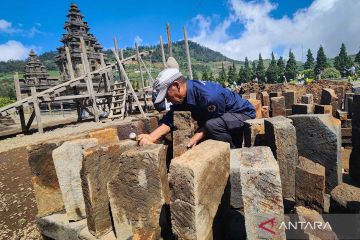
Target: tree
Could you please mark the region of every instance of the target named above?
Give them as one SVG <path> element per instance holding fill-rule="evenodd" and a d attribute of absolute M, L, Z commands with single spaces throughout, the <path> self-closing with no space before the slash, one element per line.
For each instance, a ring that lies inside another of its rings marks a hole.
<path fill-rule="evenodd" d="M 311 69 L 315 68 L 314 67 L 314 58 L 312 53 L 310 49 L 308 49 L 307 53 L 306 57 L 307 55 L 307 59 L 304 65 L 304 70 Z"/>
<path fill-rule="evenodd" d="M 283 77 L 285 74 L 285 63 L 283 58 L 282 56 L 278 59 L 277 63 L 278 71 L 278 75 L 280 79 L 283 79 Z"/>
<path fill-rule="evenodd" d="M 244 68 L 244 82 L 248 82 L 251 81 L 251 80 L 253 76 L 252 69 L 251 70 L 250 65 L 247 57 L 245 57 Z"/>
<path fill-rule="evenodd" d="M 216 81 L 215 80 L 214 76 L 212 71 L 211 70 L 209 76 L 208 80 L 212 82 Z"/>
<path fill-rule="evenodd" d="M 272 53 L 272 58 L 269 66 L 266 72 L 266 75 L 268 83 L 276 83 L 278 80 L 278 70 L 277 63 L 274 56 L 273 51 Z"/>
<path fill-rule="evenodd" d="M 339 55 L 335 57 L 334 62 L 334 66 L 338 71 L 343 72 L 345 71 L 343 70 L 350 68 L 352 64 L 352 60 L 351 59 L 347 54 L 346 48 L 344 43 L 342 43 L 341 46 Z"/>
<path fill-rule="evenodd" d="M 321 75 L 322 71 L 327 67 L 328 67 L 327 58 L 326 56 L 323 48 L 321 44 L 320 47 L 317 53 L 316 62 L 314 72 L 316 76 Z"/>
<path fill-rule="evenodd" d="M 339 72 L 335 67 L 328 67 L 330 68 L 325 68 L 322 75 L 321 74 L 322 79 L 333 79 L 340 78 L 341 76 L 340 70 Z"/>
<path fill-rule="evenodd" d="M 355 60 L 356 63 L 360 64 L 360 49 L 359 51 L 356 55 Z"/>
<path fill-rule="evenodd" d="M 198 73 L 195 71 L 193 71 L 193 78 L 194 80 L 198 80 L 199 78 Z"/>
<path fill-rule="evenodd" d="M 265 82 L 265 69 L 263 61 L 261 54 L 260 52 L 259 56 L 259 60 L 256 68 L 256 76 L 257 76 L 259 81 L 261 82 Z"/>
<path fill-rule="evenodd" d="M 202 73 L 202 78 L 200 79 L 205 80 L 207 81 L 209 78 L 208 74 L 206 70 L 205 69 Z"/>
<path fill-rule="evenodd" d="M 223 62 L 222 64 L 222 68 L 219 74 L 219 76 L 217 80 L 217 82 L 218 82 L 223 85 L 224 85 L 227 79 L 227 76 L 224 66 Z"/>
<path fill-rule="evenodd" d="M 252 66 L 251 70 L 252 76 L 250 77 L 255 78 L 256 74 L 256 64 L 255 59 L 252 63 Z"/>
<path fill-rule="evenodd" d="M 238 82 L 237 83 L 239 84 L 243 83 L 247 81 L 245 74 L 245 70 L 243 66 L 241 66 L 239 72 Z"/>
<path fill-rule="evenodd" d="M 286 65 L 285 70 L 285 75 L 287 80 L 295 80 L 297 77 L 298 71 L 296 62 L 295 57 L 290 48 L 289 54 L 289 58 Z"/>
<path fill-rule="evenodd" d="M 236 82 L 237 78 L 236 68 L 234 62 L 233 65 L 229 67 L 228 72 L 228 79 L 227 79 L 229 83 L 231 83 Z"/>

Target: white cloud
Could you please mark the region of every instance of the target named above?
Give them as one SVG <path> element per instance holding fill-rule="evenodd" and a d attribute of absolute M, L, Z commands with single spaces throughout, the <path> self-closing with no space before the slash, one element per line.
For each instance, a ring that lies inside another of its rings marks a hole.
<path fill-rule="evenodd" d="M 260 52 L 264 58 L 269 58 L 272 51 L 281 56 L 287 57 L 290 47 L 295 54 L 297 59 L 301 61 L 302 51 L 305 61 L 307 48 L 310 48 L 315 56 L 320 44 L 324 46 L 325 51 L 328 56 L 332 57 L 338 54 L 341 43 L 344 42 L 347 47 L 348 53 L 354 53 L 358 52 L 360 45 L 359 37 L 360 35 L 360 1 L 356 0 L 315 0 L 308 8 L 300 9 L 291 16 L 284 16 L 280 18 L 275 18 L 271 16 L 271 12 L 277 8 L 277 4 L 272 3 L 268 0 L 256 1 L 234 0 L 229 0 L 229 16 L 222 22 L 214 24 L 214 17 L 208 17 L 200 15 L 196 16 L 193 20 L 199 29 L 196 35 L 190 39 L 210 48 L 221 52 L 225 55 L 234 59 L 243 60 L 246 56 L 250 59 L 257 59 Z M 235 34 L 236 37 L 230 37 L 228 33 L 230 27 L 240 27 L 242 30 Z"/>
<path fill-rule="evenodd" d="M 137 35 L 138 36 L 135 36 L 134 40 L 134 44 L 137 43 L 139 45 L 141 45 L 143 41 L 141 37 Z"/>
<path fill-rule="evenodd" d="M 29 53 L 31 49 L 39 49 L 39 48 L 32 46 L 28 46 L 30 47 L 25 46 L 20 42 L 12 40 L 9 41 L 3 44 L 0 44 L 0 61 L 15 60 L 23 60 L 27 58 Z"/>
<path fill-rule="evenodd" d="M 8 33 L 11 34 L 16 33 L 21 31 L 21 29 L 16 28 L 12 26 L 12 23 L 7 21 L 3 19 L 0 19 L 0 32 Z"/>
<path fill-rule="evenodd" d="M 12 35 L 17 34 L 30 38 L 33 38 L 35 35 L 40 34 L 47 34 L 39 30 L 40 26 L 41 28 L 41 24 L 39 23 L 35 23 L 35 26 L 33 26 L 29 29 L 25 29 L 23 28 L 23 24 L 18 24 L 18 27 L 14 27 L 12 23 L 12 22 L 7 21 L 4 19 L 0 19 L 0 32 Z"/>

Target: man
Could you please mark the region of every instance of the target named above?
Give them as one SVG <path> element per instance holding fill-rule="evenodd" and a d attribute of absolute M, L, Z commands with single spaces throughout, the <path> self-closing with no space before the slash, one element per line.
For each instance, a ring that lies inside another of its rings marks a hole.
<path fill-rule="evenodd" d="M 172 130 L 172 111 L 190 111 L 194 119 L 198 122 L 199 128 L 191 139 L 188 145 L 189 148 L 194 146 L 206 138 L 222 141 L 230 143 L 231 148 L 237 148 L 241 146 L 241 134 L 244 121 L 248 119 L 255 118 L 255 109 L 247 100 L 242 99 L 240 95 L 222 87 L 219 84 L 205 81 L 191 80 L 186 80 L 177 68 L 168 68 L 160 72 L 152 87 L 157 93 L 155 104 L 162 102 L 165 98 L 173 104 L 171 109 L 164 117 L 161 121 L 161 125 L 150 134 L 143 134 L 139 135 L 138 140 L 139 145 L 152 144 Z"/>

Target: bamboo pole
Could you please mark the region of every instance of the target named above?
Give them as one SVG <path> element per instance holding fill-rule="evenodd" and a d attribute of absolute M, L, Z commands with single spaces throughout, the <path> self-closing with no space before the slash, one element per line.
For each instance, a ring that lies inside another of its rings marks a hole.
<path fill-rule="evenodd" d="M 69 49 L 66 45 L 65 47 L 65 51 L 67 60 L 67 68 L 70 75 L 71 80 L 75 78 L 72 62 Z"/>
<path fill-rule="evenodd" d="M 14 78 L 14 82 L 16 95 L 17 101 L 20 101 L 21 99 L 21 90 L 20 85 L 18 72 L 15 72 Z M 24 133 L 27 131 L 26 127 L 26 123 L 25 119 L 24 110 L 22 106 L 17 109 L 18 111 L 19 116 L 22 130 L 23 134 Z"/>
<path fill-rule="evenodd" d="M 169 57 L 173 57 L 171 42 L 171 38 L 170 27 L 169 23 L 167 23 L 166 28 L 167 33 L 168 45 Z"/>
<path fill-rule="evenodd" d="M 164 49 L 162 37 L 160 34 L 160 42 L 161 54 L 164 67 L 166 68 L 166 61 Z"/>
<path fill-rule="evenodd" d="M 39 101 L 38 101 L 36 89 L 35 87 L 31 87 L 31 94 L 33 98 L 32 100 L 35 113 L 37 122 L 37 127 L 40 134 L 42 134 L 44 133 L 43 128 L 41 117 L 40 109 L 39 105 Z"/>
<path fill-rule="evenodd" d="M 187 32 L 185 26 L 183 28 L 184 35 L 185 45 L 187 60 L 188 69 L 189 75 L 189 79 L 193 79 L 192 69 L 191 65 L 191 61 L 189 49 L 188 40 Z"/>
<path fill-rule="evenodd" d="M 145 88 L 145 86 L 143 74 L 141 66 L 140 57 L 138 45 L 139 44 L 135 43 L 136 52 L 138 65 L 140 73 L 141 81 L 142 84 L 142 88 Z"/>

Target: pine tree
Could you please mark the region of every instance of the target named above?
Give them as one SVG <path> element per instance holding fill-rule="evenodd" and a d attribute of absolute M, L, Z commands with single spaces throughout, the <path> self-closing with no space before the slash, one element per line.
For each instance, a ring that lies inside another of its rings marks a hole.
<path fill-rule="evenodd" d="M 287 80 L 295 80 L 297 77 L 298 71 L 296 62 L 295 57 L 290 48 L 289 54 L 289 58 L 286 65 L 285 70 L 285 75 Z"/>
<path fill-rule="evenodd" d="M 355 60 L 356 63 L 360 64 L 360 49 L 359 51 L 356 55 Z"/>
<path fill-rule="evenodd" d="M 237 76 L 236 67 L 234 63 L 233 64 L 233 65 L 229 67 L 228 72 L 228 83 L 231 83 L 236 82 L 237 78 Z"/>
<path fill-rule="evenodd" d="M 278 80 L 278 70 L 277 63 L 274 56 L 273 51 L 272 53 L 272 58 L 269 66 L 266 72 L 266 75 L 268 83 L 276 83 Z"/>
<path fill-rule="evenodd" d="M 247 57 L 245 57 L 244 68 L 244 82 L 248 82 L 252 80 L 253 75 L 252 70 L 250 67 L 250 65 Z"/>
<path fill-rule="evenodd" d="M 316 63 L 314 71 L 315 75 L 320 75 L 325 68 L 328 67 L 327 58 L 324 51 L 323 47 L 320 44 L 320 47 L 317 53 Z"/>
<path fill-rule="evenodd" d="M 212 71 L 211 70 L 209 76 L 208 80 L 212 82 L 216 81 L 215 80 L 214 76 Z"/>
<path fill-rule="evenodd" d="M 219 76 L 217 80 L 218 82 L 224 86 L 225 83 L 227 79 L 227 76 L 224 66 L 223 62 L 222 64 L 222 68 L 219 74 Z"/>
<path fill-rule="evenodd" d="M 197 72 L 195 71 L 193 71 L 193 79 L 195 80 L 199 80 L 199 77 Z"/>
<path fill-rule="evenodd" d="M 283 77 L 285 74 L 285 63 L 283 57 L 281 56 L 278 60 L 277 62 L 278 72 L 279 79 L 283 79 Z"/>
<path fill-rule="evenodd" d="M 312 53 L 310 49 L 308 49 L 307 54 L 307 59 L 304 65 L 304 69 L 306 70 L 309 69 L 313 69 L 314 67 L 314 58 Z"/>
<path fill-rule="evenodd" d="M 259 57 L 259 59 L 256 70 L 256 75 L 258 78 L 259 82 L 265 82 L 265 69 L 263 61 L 261 54 L 260 52 Z"/>
<path fill-rule="evenodd" d="M 243 66 L 241 66 L 239 72 L 238 82 L 237 82 L 238 84 L 245 83 L 247 80 L 245 74 L 245 70 Z"/>
<path fill-rule="evenodd" d="M 344 43 L 342 43 L 341 46 L 339 55 L 335 57 L 334 62 L 334 66 L 338 71 L 343 72 L 345 68 L 346 69 L 350 68 L 352 64 L 352 60 L 351 59 L 347 54 L 346 48 Z"/>
<path fill-rule="evenodd" d="M 256 64 L 255 59 L 252 63 L 251 72 L 251 77 L 253 80 L 256 76 Z"/>
<path fill-rule="evenodd" d="M 208 81 L 209 79 L 209 78 L 208 74 L 206 70 L 205 69 L 202 73 L 202 80 Z"/>

